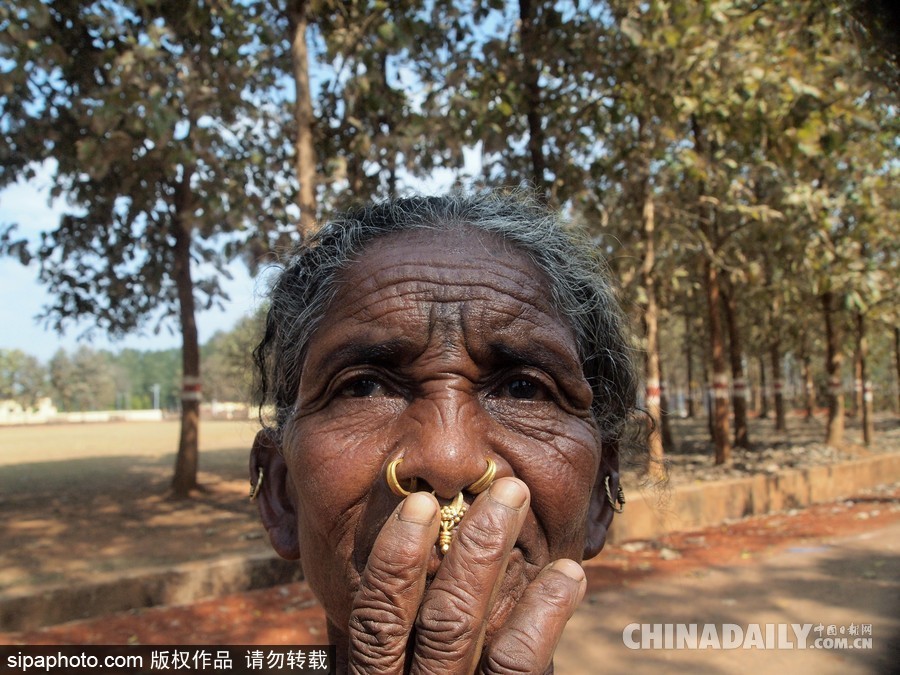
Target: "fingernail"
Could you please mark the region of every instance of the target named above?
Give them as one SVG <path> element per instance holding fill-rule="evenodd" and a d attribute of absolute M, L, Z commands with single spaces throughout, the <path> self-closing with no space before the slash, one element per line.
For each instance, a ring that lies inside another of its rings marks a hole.
<path fill-rule="evenodd" d="M 566 559 L 560 559 L 551 564 L 551 568 L 556 571 L 560 572 L 574 581 L 579 582 L 583 581 L 585 578 L 585 574 L 583 568 L 577 563 L 572 560 Z"/>
<path fill-rule="evenodd" d="M 425 493 L 413 493 L 405 498 L 398 515 L 399 519 L 405 522 L 412 522 L 425 525 L 429 524 L 433 521 L 437 511 L 434 499 Z"/>
<path fill-rule="evenodd" d="M 521 508 L 527 500 L 528 494 L 522 483 L 512 480 L 500 480 L 492 484 L 489 493 L 492 499 L 510 508 L 517 509 Z"/>

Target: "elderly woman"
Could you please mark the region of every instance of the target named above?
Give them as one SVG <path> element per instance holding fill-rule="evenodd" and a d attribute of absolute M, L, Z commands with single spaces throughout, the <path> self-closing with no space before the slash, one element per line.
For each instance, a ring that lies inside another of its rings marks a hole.
<path fill-rule="evenodd" d="M 409 198 L 370 207 L 334 220 L 296 251 L 273 288 L 265 335 L 256 352 L 264 396 L 277 410 L 274 423 L 258 434 L 251 456 L 251 482 L 272 545 L 283 558 L 301 559 L 305 577 L 327 613 L 329 641 L 337 646 L 338 672 L 539 673 L 552 671 L 552 654 L 563 628 L 586 591 L 585 576 L 579 562 L 600 552 L 614 513 L 624 501 L 618 487 L 618 447 L 623 424 L 634 408 L 636 384 L 622 319 L 609 285 L 590 256 L 541 208 L 512 197 Z"/>

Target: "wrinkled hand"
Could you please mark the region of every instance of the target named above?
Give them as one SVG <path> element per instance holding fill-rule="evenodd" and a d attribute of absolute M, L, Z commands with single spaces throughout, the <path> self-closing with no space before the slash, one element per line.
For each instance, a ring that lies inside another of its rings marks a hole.
<path fill-rule="evenodd" d="M 511 552 L 529 509 L 529 492 L 523 481 L 503 477 L 475 500 L 455 532 L 453 542 L 426 592 L 427 565 L 439 528 L 439 505 L 432 495 L 418 492 L 406 498 L 386 523 L 373 546 L 354 604 L 349 627 L 350 644 L 348 657 L 350 673 L 398 673 L 544 673 L 551 665 L 553 653 L 565 625 L 586 591 L 584 571 L 572 560 L 559 560 L 548 566 L 533 580 L 483 653 L 485 630 Z"/>

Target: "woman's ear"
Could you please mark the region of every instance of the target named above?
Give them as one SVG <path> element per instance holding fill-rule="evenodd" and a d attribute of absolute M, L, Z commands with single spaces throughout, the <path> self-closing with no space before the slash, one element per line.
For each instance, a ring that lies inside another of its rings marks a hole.
<path fill-rule="evenodd" d="M 603 447 L 602 457 L 591 495 L 587 521 L 583 559 L 587 560 L 596 556 L 602 549 L 606 541 L 609 528 L 616 512 L 614 501 L 618 493 L 619 483 L 619 473 L 618 448 L 616 444 L 611 447 L 608 445 Z"/>
<path fill-rule="evenodd" d="M 249 465 L 251 486 L 258 486 L 258 491 L 256 495 L 260 516 L 274 550 L 282 557 L 289 560 L 296 560 L 300 558 L 296 507 L 285 460 L 282 452 L 280 434 L 274 430 L 264 429 L 256 435 L 251 452 Z"/>

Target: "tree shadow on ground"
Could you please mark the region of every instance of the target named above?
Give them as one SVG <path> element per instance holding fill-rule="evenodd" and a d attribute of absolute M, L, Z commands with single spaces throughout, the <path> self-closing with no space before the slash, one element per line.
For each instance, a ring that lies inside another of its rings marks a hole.
<path fill-rule="evenodd" d="M 804 448 L 824 445 L 826 431 L 826 419 L 821 415 L 810 418 L 791 414 L 787 416 L 785 431 L 775 430 L 775 420 L 770 418 L 751 418 L 748 422 L 749 437 L 751 441 L 750 453 L 767 449 Z M 714 451 L 706 418 L 702 416 L 691 419 L 670 418 L 674 439 L 674 446 L 668 449 L 668 456 L 675 457 L 682 455 L 707 455 L 712 459 Z M 874 419 L 875 435 L 873 450 L 888 449 L 895 446 L 894 442 L 900 429 L 900 419 L 891 414 L 879 414 Z M 849 417 L 845 420 L 847 444 L 862 450 L 862 433 L 859 419 Z"/>
<path fill-rule="evenodd" d="M 203 452 L 199 479 L 206 489 L 188 501 L 172 501 L 166 497 L 175 456 L 110 456 L 0 466 L 0 538 L 5 543 L 0 553 L 0 593 L 26 586 L 66 582 L 95 580 L 105 573 L 266 549 L 255 507 L 247 499 L 247 452 L 246 448 Z"/>

